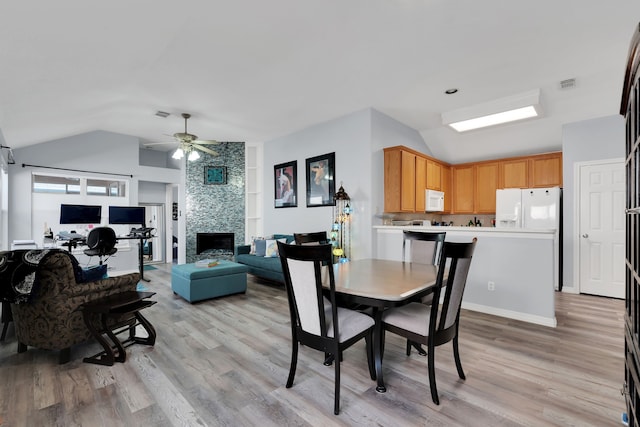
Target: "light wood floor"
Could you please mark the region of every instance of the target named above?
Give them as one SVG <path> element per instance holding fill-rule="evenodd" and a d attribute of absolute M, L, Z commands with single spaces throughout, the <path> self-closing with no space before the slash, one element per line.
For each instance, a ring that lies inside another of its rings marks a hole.
<path fill-rule="evenodd" d="M 404 339 L 387 333 L 384 370 L 388 393 L 378 394 L 368 374 L 363 341 L 345 352 L 342 366 L 341 415 L 333 416 L 333 367 L 324 367 L 321 353 L 301 347 L 296 379 L 292 389 L 285 388 L 290 358 L 290 333 L 287 303 L 283 288 L 250 278 L 247 294 L 190 304 L 171 293 L 168 264 L 144 274 L 152 281 L 146 286 L 156 293 L 157 304 L 144 311 L 159 335 L 154 347 L 135 345 L 127 349 L 127 363 L 106 367 L 83 363 L 82 358 L 98 351 L 96 343 L 73 347 L 71 363 L 58 366 L 56 353 L 32 349 L 19 355 L 12 327 L 6 342 L 0 344 L 0 426 L 193 426 L 374 425 L 385 426 L 617 426 L 625 403 L 619 391 L 623 382 L 623 301 L 580 295 L 557 294 L 557 329 L 539 326 L 464 310 L 461 317 L 460 351 L 467 381 L 458 380 L 450 343 L 436 349 L 436 374 L 441 403 L 438 407 L 431 402 L 425 357 L 404 355 Z"/>

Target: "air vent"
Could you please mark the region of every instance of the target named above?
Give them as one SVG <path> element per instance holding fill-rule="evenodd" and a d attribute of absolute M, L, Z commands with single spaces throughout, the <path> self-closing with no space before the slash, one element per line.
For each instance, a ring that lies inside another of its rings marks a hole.
<path fill-rule="evenodd" d="M 570 79 L 562 80 L 560 83 L 560 89 L 567 89 L 575 87 L 576 83 L 575 77 Z"/>
<path fill-rule="evenodd" d="M 164 118 L 168 117 L 170 114 L 170 113 L 162 111 L 157 111 L 155 114 L 156 116 Z"/>

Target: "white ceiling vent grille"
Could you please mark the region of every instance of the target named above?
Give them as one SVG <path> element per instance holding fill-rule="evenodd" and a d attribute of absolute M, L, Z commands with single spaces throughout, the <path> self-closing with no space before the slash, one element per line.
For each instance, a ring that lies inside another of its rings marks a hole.
<path fill-rule="evenodd" d="M 162 111 L 157 111 L 155 114 L 156 116 L 164 118 L 168 117 L 170 114 L 170 113 Z"/>
<path fill-rule="evenodd" d="M 569 89 L 575 87 L 576 83 L 576 79 L 575 78 L 571 78 L 571 79 L 562 80 L 560 83 L 560 89 L 564 90 L 565 89 Z"/>

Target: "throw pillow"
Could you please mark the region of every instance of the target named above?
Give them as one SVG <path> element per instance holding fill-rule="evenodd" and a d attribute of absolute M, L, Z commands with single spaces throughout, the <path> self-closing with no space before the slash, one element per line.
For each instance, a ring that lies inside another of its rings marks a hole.
<path fill-rule="evenodd" d="M 278 255 L 277 241 L 269 239 L 270 240 L 266 240 L 266 244 L 265 257 L 277 257 Z"/>
<path fill-rule="evenodd" d="M 81 269 L 81 278 L 80 283 L 97 281 L 107 277 L 107 264 L 93 266 Z"/>
<path fill-rule="evenodd" d="M 275 240 L 269 239 L 266 240 L 266 244 L 265 257 L 278 257 L 279 255 L 277 243 L 278 242 L 286 243 L 287 238 L 280 238 Z"/>
<path fill-rule="evenodd" d="M 263 257 L 265 256 L 266 246 L 267 241 L 263 239 L 261 240 L 254 240 L 255 246 L 255 250 L 254 255 Z"/>
<path fill-rule="evenodd" d="M 251 255 L 255 255 L 256 253 L 256 241 L 260 240 L 264 240 L 264 238 L 262 237 L 253 237 L 251 243 L 250 253 Z"/>

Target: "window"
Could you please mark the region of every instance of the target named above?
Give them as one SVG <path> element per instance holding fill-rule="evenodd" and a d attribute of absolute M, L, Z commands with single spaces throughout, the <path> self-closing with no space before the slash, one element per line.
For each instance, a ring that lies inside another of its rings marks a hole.
<path fill-rule="evenodd" d="M 44 193 L 67 194 L 80 194 L 80 178 L 75 178 L 44 175 L 38 175 L 34 174 L 32 177 L 32 187 L 34 193 Z"/>
<path fill-rule="evenodd" d="M 87 179 L 87 195 L 109 196 L 114 197 L 123 197 L 127 195 L 125 190 L 126 186 L 126 182 L 123 181 L 109 180 Z"/>
<path fill-rule="evenodd" d="M 114 197 L 126 197 L 127 181 L 103 179 L 72 177 L 50 175 L 32 174 L 32 190 L 34 193 L 67 194 L 78 195 L 82 194 L 95 196 Z M 86 184 L 86 190 L 83 189 Z"/>

